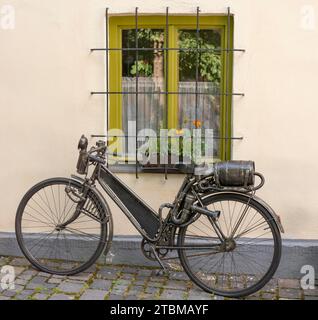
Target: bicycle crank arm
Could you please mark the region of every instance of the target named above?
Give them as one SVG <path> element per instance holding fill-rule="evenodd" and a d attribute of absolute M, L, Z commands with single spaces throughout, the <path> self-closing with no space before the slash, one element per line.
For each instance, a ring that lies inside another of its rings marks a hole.
<path fill-rule="evenodd" d="M 207 216 L 214 219 L 218 219 L 220 215 L 221 212 L 219 210 L 211 211 L 205 208 L 196 206 L 197 205 L 192 205 L 191 208 L 194 211 Z"/>

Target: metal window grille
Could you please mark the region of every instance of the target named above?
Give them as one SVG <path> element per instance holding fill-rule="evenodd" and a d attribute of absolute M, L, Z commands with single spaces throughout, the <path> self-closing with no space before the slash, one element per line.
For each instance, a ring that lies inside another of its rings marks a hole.
<path fill-rule="evenodd" d="M 106 55 L 105 71 L 106 75 L 106 91 L 92 91 L 90 95 L 106 95 L 106 106 L 107 128 L 109 128 L 109 96 L 113 94 L 131 94 L 136 96 L 136 137 L 135 170 L 136 178 L 138 178 L 138 150 L 137 146 L 138 118 L 138 95 L 145 94 L 160 94 L 165 95 L 165 102 L 166 108 L 165 117 L 168 124 L 168 110 L 169 106 L 168 99 L 168 95 L 174 95 L 191 94 L 195 95 L 195 122 L 198 118 L 198 95 L 209 95 L 230 96 L 233 106 L 233 96 L 244 96 L 244 93 L 236 92 L 230 92 L 231 85 L 230 68 L 230 52 L 245 52 L 245 49 L 231 48 L 230 37 L 230 31 L 231 14 L 230 7 L 227 8 L 227 39 L 226 48 L 217 49 L 203 48 L 199 48 L 200 26 L 200 8 L 196 7 L 196 48 L 172 48 L 168 46 L 169 36 L 169 9 L 167 6 L 165 13 L 165 27 L 166 47 L 158 48 L 140 48 L 138 45 L 138 32 L 139 30 L 138 21 L 139 13 L 137 6 L 134 13 L 135 27 L 135 48 L 109 48 L 109 8 L 106 8 L 105 14 L 106 24 L 106 48 L 93 48 L 89 50 L 92 52 L 101 51 L 105 51 Z M 169 69 L 168 50 L 179 51 L 194 51 L 196 54 L 195 77 L 195 92 L 170 91 L 168 90 Z M 218 93 L 205 91 L 200 93 L 198 89 L 199 73 L 199 54 L 204 51 L 215 52 L 225 52 L 226 66 L 225 75 L 226 75 L 225 92 Z M 165 53 L 165 91 L 157 91 L 147 92 L 139 90 L 138 82 L 139 76 L 138 65 L 138 59 L 139 51 L 149 51 L 161 51 Z M 135 79 L 135 91 L 109 91 L 109 51 L 135 51 L 136 72 Z M 229 105 L 229 99 L 225 99 L 225 137 L 214 137 L 214 139 L 237 140 L 242 140 L 244 137 L 239 137 L 227 136 L 229 125 L 228 121 Z M 97 134 L 91 136 L 109 138 L 119 137 L 118 135 L 114 136 Z M 167 166 L 165 163 L 164 170 L 165 177 L 167 180 Z M 124 138 L 129 136 L 120 136 Z"/>

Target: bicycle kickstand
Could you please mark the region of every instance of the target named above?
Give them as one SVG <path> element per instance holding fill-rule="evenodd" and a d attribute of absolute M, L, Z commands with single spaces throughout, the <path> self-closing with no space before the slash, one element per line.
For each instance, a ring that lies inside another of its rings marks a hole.
<path fill-rule="evenodd" d="M 158 271 L 157 275 L 168 275 L 169 273 L 168 269 L 166 268 L 158 255 L 154 246 L 155 245 L 151 245 L 150 247 L 153 252 L 155 258 L 159 264 L 162 269 Z"/>

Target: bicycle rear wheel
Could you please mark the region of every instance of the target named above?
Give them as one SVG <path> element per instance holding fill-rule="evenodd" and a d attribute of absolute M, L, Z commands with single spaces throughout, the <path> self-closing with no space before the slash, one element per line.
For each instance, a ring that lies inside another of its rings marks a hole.
<path fill-rule="evenodd" d="M 179 250 L 179 255 L 182 266 L 193 282 L 207 292 L 229 297 L 241 297 L 249 295 L 261 289 L 271 278 L 279 265 L 281 253 L 281 238 L 279 230 L 273 217 L 260 203 L 242 194 L 224 193 L 207 196 L 203 201 L 204 205 L 210 210 L 220 212 L 220 216 L 216 223 L 218 228 L 213 227 L 212 218 L 201 214 L 193 223 L 180 229 L 178 240 L 178 246 L 186 248 Z M 220 230 L 225 237 L 220 237 Z"/>
<path fill-rule="evenodd" d="M 18 208 L 16 218 L 16 235 L 19 246 L 25 256 L 33 266 L 45 272 L 62 275 L 72 275 L 83 271 L 89 267 L 97 260 L 106 244 L 108 231 L 107 224 L 107 218 L 110 214 L 97 193 L 90 189 L 84 198 L 70 197 L 66 192 L 66 188 L 81 197 L 83 185 L 76 181 L 65 178 L 52 178 L 39 183 L 29 190 L 23 198 Z M 71 221 L 79 205 L 81 209 L 79 214 L 75 220 Z M 76 200 L 81 199 L 81 203 Z"/>

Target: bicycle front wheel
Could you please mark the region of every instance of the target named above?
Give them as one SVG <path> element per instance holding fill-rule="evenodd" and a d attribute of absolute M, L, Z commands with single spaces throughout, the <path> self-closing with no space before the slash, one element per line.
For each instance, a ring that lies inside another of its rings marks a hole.
<path fill-rule="evenodd" d="M 30 261 L 33 266 L 42 271 L 54 274 L 65 275 L 72 275 L 83 271 L 89 267 L 97 260 L 106 244 L 107 238 L 107 227 L 106 218 L 109 214 L 108 210 L 103 204 L 99 196 L 93 190 L 89 190 L 84 199 L 80 199 L 82 192 L 82 184 L 74 180 L 63 178 L 52 178 L 39 183 L 29 190 L 23 198 L 18 208 L 16 218 L 16 235 L 19 246 L 26 258 Z M 78 198 L 82 203 L 79 214 L 75 215 L 79 205 Z M 70 197 L 66 190 L 71 191 L 74 196 Z"/>
<path fill-rule="evenodd" d="M 279 230 L 274 219 L 267 209 L 258 202 L 243 194 L 233 193 L 218 193 L 207 197 L 202 201 L 209 210 L 221 212 L 219 219 L 214 221 L 211 217 L 200 215 L 193 223 L 180 229 L 177 246 L 185 248 L 179 250 L 179 255 L 183 268 L 193 282 L 206 291 L 215 294 L 228 297 L 241 297 L 249 295 L 261 289 L 271 278 L 279 265 L 281 253 L 281 238 Z"/>

